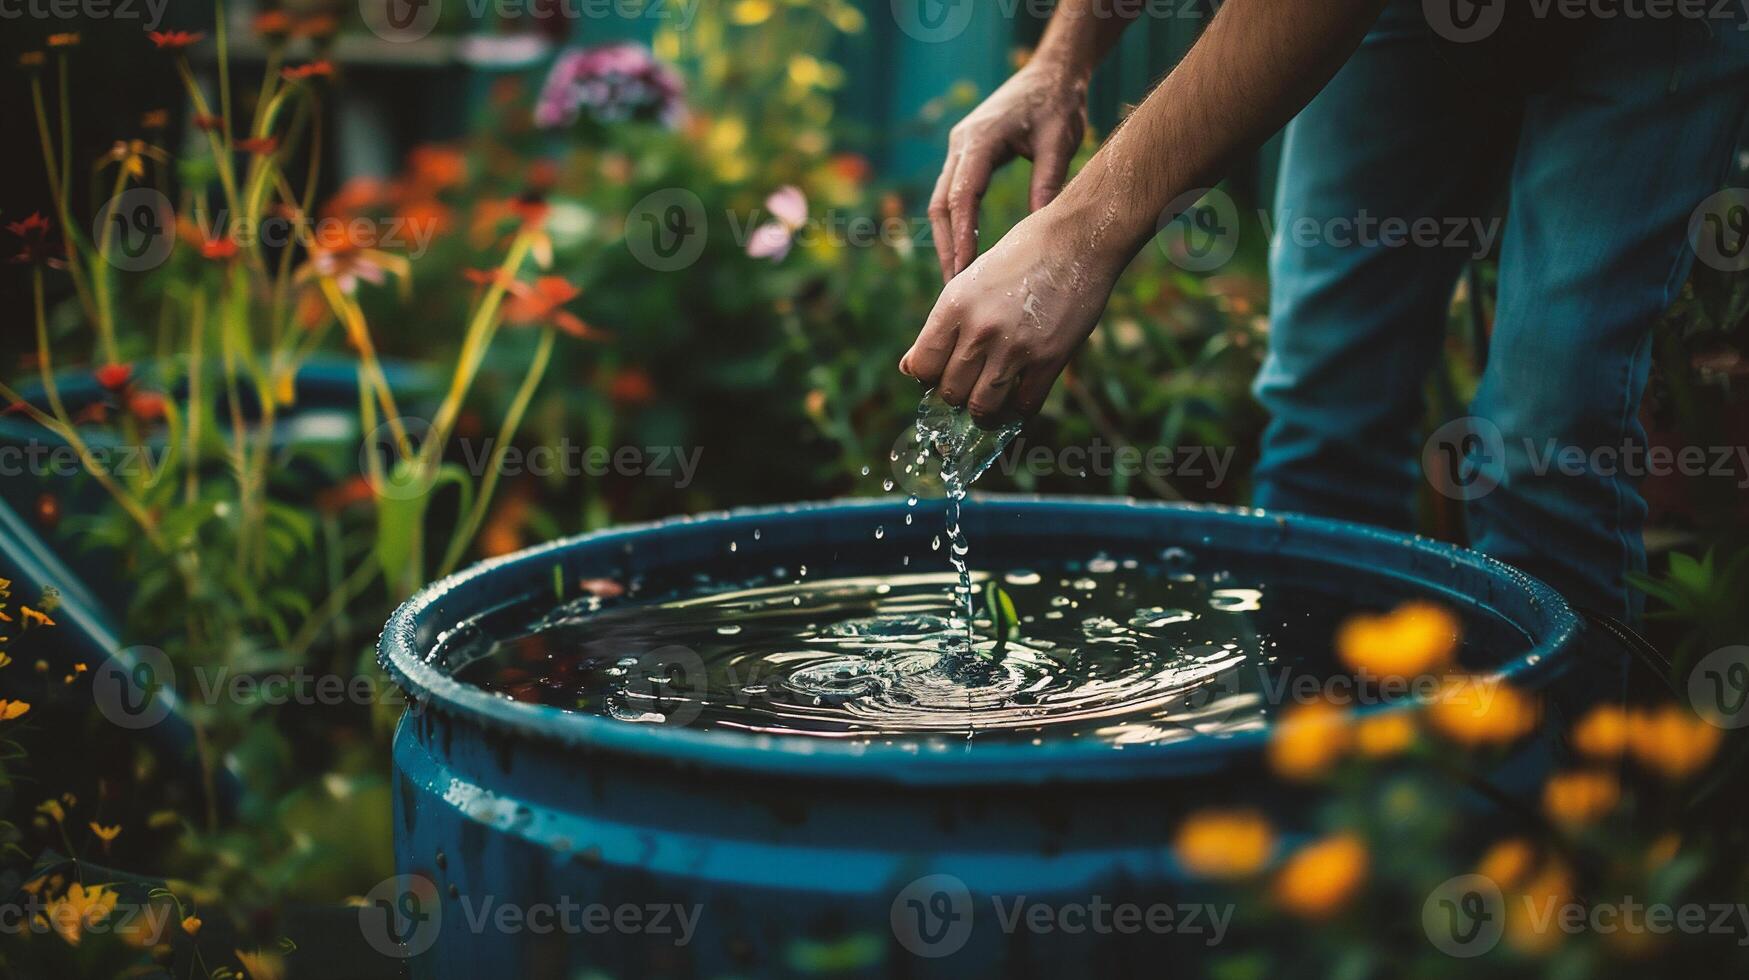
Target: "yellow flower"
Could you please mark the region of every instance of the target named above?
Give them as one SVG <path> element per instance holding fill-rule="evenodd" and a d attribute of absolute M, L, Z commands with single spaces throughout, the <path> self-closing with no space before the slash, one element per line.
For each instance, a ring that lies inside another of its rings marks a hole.
<path fill-rule="evenodd" d="M 1461 635 L 1461 625 L 1454 614 L 1444 607 L 1428 602 L 1409 602 L 1382 616 L 1354 616 L 1337 631 L 1336 646 L 1342 662 L 1353 673 L 1383 679 L 1414 678 L 1441 671 L 1450 666 Z"/>
<path fill-rule="evenodd" d="M 730 7 L 730 19 L 733 24 L 740 26 L 753 26 L 766 22 L 775 12 L 775 5 L 769 0 L 739 0 Z"/>
<path fill-rule="evenodd" d="M 201 919 L 193 915 L 189 915 L 181 920 L 180 927 L 189 936 L 197 936 L 203 924 Z"/>
<path fill-rule="evenodd" d="M 1544 788 L 1543 809 L 1550 819 L 1559 824 L 1574 826 L 1592 823 L 1606 815 L 1616 806 L 1620 796 L 1619 782 L 1613 774 L 1587 771 L 1577 771 L 1551 776 Z"/>
<path fill-rule="evenodd" d="M 63 822 L 65 818 L 65 812 L 60 802 L 52 799 L 44 801 L 37 806 L 37 812 L 44 814 L 58 823 Z"/>
<path fill-rule="evenodd" d="M 1495 844 L 1485 853 L 1478 866 L 1476 873 L 1491 880 L 1502 890 L 1514 888 L 1524 881 L 1534 868 L 1537 855 L 1532 844 L 1524 838 L 1510 838 Z"/>
<path fill-rule="evenodd" d="M 78 883 L 73 883 L 64 897 L 48 903 L 43 914 L 49 924 L 69 945 L 78 946 L 86 928 L 96 925 L 109 915 L 115 905 L 117 896 L 101 885 L 87 889 Z"/>
<path fill-rule="evenodd" d="M 1364 757 L 1372 759 L 1389 758 L 1408 750 L 1415 742 L 1418 732 L 1414 717 L 1407 712 L 1392 711 L 1372 715 L 1358 722 L 1355 727 L 1353 740 L 1356 751 Z"/>
<path fill-rule="evenodd" d="M 8 699 L 0 699 L 0 720 L 12 720 L 22 716 L 31 710 L 31 706 L 28 702 Z"/>
<path fill-rule="evenodd" d="M 1561 907 L 1572 901 L 1572 890 L 1570 878 L 1564 869 L 1555 864 L 1545 868 L 1522 888 L 1520 894 L 1506 898 L 1505 933 L 1508 943 L 1521 952 L 1532 955 L 1541 955 L 1551 951 L 1561 942 L 1563 934 L 1558 925 Z"/>
<path fill-rule="evenodd" d="M 1502 682 L 1480 677 L 1452 677 L 1443 682 L 1439 692 L 1428 706 L 1427 717 L 1434 729 L 1447 738 L 1466 746 L 1508 743 L 1528 734 L 1536 725 L 1538 712 L 1535 699 Z"/>
<path fill-rule="evenodd" d="M 1268 861 L 1274 848 L 1274 834 L 1267 820 L 1253 810 L 1206 810 L 1191 815 L 1180 825 L 1174 844 L 1177 859 L 1189 873 L 1205 878 L 1234 879 L 1247 877 L 1260 871 Z"/>
<path fill-rule="evenodd" d="M 1670 704 L 1649 712 L 1637 713 L 1629 720 L 1628 749 L 1641 764 L 1674 781 L 1685 779 L 1706 766 L 1714 757 L 1722 739 L 1722 731 L 1678 705 Z"/>
<path fill-rule="evenodd" d="M 1348 747 L 1349 737 L 1347 712 L 1325 702 L 1315 702 L 1288 710 L 1275 727 L 1268 744 L 1268 759 L 1273 770 L 1282 777 L 1295 780 L 1311 780 L 1326 774 L 1340 759 Z"/>
<path fill-rule="evenodd" d="M 1274 893 L 1278 902 L 1288 911 L 1306 918 L 1325 918 L 1340 910 L 1348 902 L 1364 881 L 1368 868 L 1368 853 L 1362 841 L 1354 834 L 1342 834 L 1306 846 L 1292 856 L 1276 877 Z"/>
<path fill-rule="evenodd" d="M 122 829 L 120 825 L 104 827 L 94 821 L 89 823 L 89 828 L 98 838 L 106 844 L 114 841 L 119 835 Z"/>
<path fill-rule="evenodd" d="M 238 950 L 234 950 L 235 955 L 244 968 L 250 980 L 282 980 L 284 973 L 283 961 L 278 954 L 259 950 L 248 953 Z"/>
<path fill-rule="evenodd" d="M 1654 872 L 1662 868 L 1675 858 L 1680 849 L 1681 841 L 1680 835 L 1673 832 L 1658 837 L 1648 848 L 1645 861 L 1645 867 L 1648 872 Z"/>
<path fill-rule="evenodd" d="M 27 606 L 21 606 L 20 610 L 24 624 L 27 628 L 33 623 L 47 627 L 52 627 L 56 625 L 54 621 L 46 613 L 38 611 Z"/>
<path fill-rule="evenodd" d="M 0 652 L 0 668 L 8 666 L 13 662 L 11 657 L 6 652 Z"/>
<path fill-rule="evenodd" d="M 1619 758 L 1627 747 L 1632 720 L 1628 712 L 1619 706 L 1605 704 L 1595 707 L 1583 717 L 1573 729 L 1571 740 L 1577 751 L 1586 756 L 1603 760 Z"/>
<path fill-rule="evenodd" d="M 859 9 L 849 4 L 837 4 L 832 7 L 828 14 L 829 19 L 840 32 L 847 34 L 858 34 L 866 29 L 866 19 Z"/>

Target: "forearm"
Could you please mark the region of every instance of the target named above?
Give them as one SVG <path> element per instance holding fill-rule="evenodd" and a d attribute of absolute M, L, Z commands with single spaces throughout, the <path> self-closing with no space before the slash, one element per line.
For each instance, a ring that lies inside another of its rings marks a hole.
<path fill-rule="evenodd" d="M 1033 59 L 1059 66 L 1085 82 L 1142 10 L 1142 0 L 1060 0 L 1033 55 Z"/>
<path fill-rule="evenodd" d="M 1228 0 L 1194 48 L 1117 130 L 1053 205 L 1089 230 L 1088 248 L 1120 270 L 1171 216 L 1162 213 L 1179 195 L 1217 181 L 1233 158 L 1254 148 L 1292 118 L 1330 79 L 1357 46 L 1384 6 L 1385 0 Z"/>

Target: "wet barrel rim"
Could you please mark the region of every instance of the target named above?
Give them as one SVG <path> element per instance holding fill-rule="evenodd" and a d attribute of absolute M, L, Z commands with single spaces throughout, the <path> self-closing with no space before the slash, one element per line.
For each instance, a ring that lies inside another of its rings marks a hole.
<path fill-rule="evenodd" d="M 872 744 L 635 724 L 506 699 L 455 679 L 429 660 L 421 637 L 551 584 L 553 563 L 582 552 L 607 556 L 658 533 L 715 536 L 725 539 L 756 527 L 827 521 L 875 524 L 900 518 L 908 510 L 900 500 L 849 500 L 729 511 L 620 527 L 567 538 L 475 565 L 425 588 L 394 612 L 379 640 L 379 662 L 410 698 L 454 724 L 597 752 L 634 755 L 656 762 L 784 775 L 865 779 L 901 783 L 1027 784 L 1045 782 L 1099 782 L 1187 775 L 1224 767 L 1260 751 L 1270 735 L 1267 729 L 1122 748 L 1070 740 L 1033 745 L 970 743 L 939 747 Z M 1397 578 L 1434 597 L 1503 618 L 1530 637 L 1531 648 L 1487 674 L 1491 677 L 1535 688 L 1564 667 L 1581 628 L 1580 619 L 1554 590 L 1508 565 L 1456 546 L 1341 521 L 1211 506 L 1140 502 L 1125 499 L 978 495 L 967 501 L 967 512 L 1048 523 L 1054 520 L 1171 521 L 1186 541 L 1208 536 L 1213 551 L 1262 553 L 1226 543 L 1252 533 L 1294 541 L 1297 556 L 1328 561 L 1332 567 Z M 1488 586 L 1486 597 L 1458 592 L 1450 581 L 1461 573 L 1476 576 Z M 1371 711 L 1413 711 L 1409 702 Z M 587 574 L 587 569 L 567 565 L 567 575 Z"/>

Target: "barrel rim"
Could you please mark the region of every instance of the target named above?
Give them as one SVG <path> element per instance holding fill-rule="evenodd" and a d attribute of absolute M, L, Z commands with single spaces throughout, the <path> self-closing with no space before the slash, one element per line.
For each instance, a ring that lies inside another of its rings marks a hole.
<path fill-rule="evenodd" d="M 618 544 L 652 532 L 824 514 L 902 512 L 902 505 L 883 499 L 844 499 L 800 504 L 746 508 L 677 517 L 575 535 L 476 564 L 428 586 L 401 604 L 384 627 L 378 645 L 378 662 L 409 697 L 416 710 L 434 710 L 448 720 L 499 735 L 523 736 L 564 748 L 639 758 L 648 762 L 786 776 L 854 778 L 909 784 L 974 784 L 1103 781 L 1206 771 L 1222 759 L 1251 755 L 1267 744 L 1268 728 L 1220 735 L 1199 734 L 1173 742 L 1121 747 L 1070 740 L 1034 745 L 965 742 L 964 746 L 858 745 L 837 740 L 633 724 L 510 700 L 454 679 L 422 657 L 417 637 L 426 616 L 439 602 L 476 583 L 537 567 L 549 570 L 551 557 L 582 547 Z M 1451 567 L 1466 566 L 1499 585 L 1515 589 L 1540 616 L 1540 623 L 1525 623 L 1474 597 L 1419 579 L 1417 586 L 1443 592 L 1450 601 L 1506 618 L 1532 638 L 1532 648 L 1482 677 L 1534 687 L 1567 667 L 1583 624 L 1556 590 L 1517 569 L 1475 551 L 1417 536 L 1332 519 L 1243 508 L 1144 501 L 1127 498 L 978 494 L 967 500 L 967 509 L 1014 508 L 1021 510 L 1103 512 L 1118 520 L 1126 512 L 1175 512 L 1194 522 L 1255 522 L 1320 538 L 1344 539 L 1370 552 L 1393 549 Z M 1416 710 L 1416 700 L 1365 708 L 1362 715 Z M 1357 559 L 1337 564 L 1378 570 L 1376 562 Z M 497 604 L 488 599 L 475 614 Z"/>

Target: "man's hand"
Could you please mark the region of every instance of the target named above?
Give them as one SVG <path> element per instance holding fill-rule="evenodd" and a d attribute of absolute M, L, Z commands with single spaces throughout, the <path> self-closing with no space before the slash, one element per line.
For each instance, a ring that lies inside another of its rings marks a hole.
<path fill-rule="evenodd" d="M 1018 155 L 1033 161 L 1030 207 L 1034 212 L 1054 199 L 1062 187 L 1071 161 L 1086 132 L 1087 75 L 1051 59 L 1034 58 L 952 129 L 945 165 L 935 187 L 929 207 L 930 224 L 945 283 L 966 269 L 978 255 L 977 236 L 980 203 L 995 170 Z"/>
<path fill-rule="evenodd" d="M 1035 414 L 1071 356 L 1093 329 L 1128 258 L 1098 247 L 1099 229 L 1065 199 L 1032 214 L 946 287 L 918 339 L 901 361 L 900 370 L 938 390 L 950 405 L 968 404 L 975 420 L 987 427 L 1016 415 Z"/>

